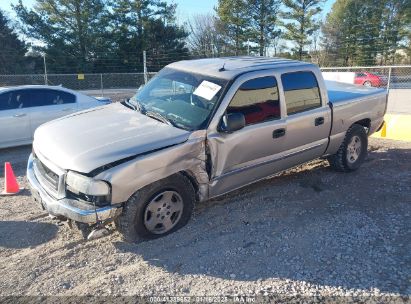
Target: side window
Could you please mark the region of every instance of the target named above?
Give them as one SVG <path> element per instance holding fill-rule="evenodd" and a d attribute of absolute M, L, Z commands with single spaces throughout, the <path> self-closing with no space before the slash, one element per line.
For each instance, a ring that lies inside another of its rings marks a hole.
<path fill-rule="evenodd" d="M 45 96 L 46 94 L 46 100 L 53 105 L 67 104 L 71 103 L 75 103 L 75 95 L 71 94 L 67 92 L 55 90 L 47 90 Z"/>
<path fill-rule="evenodd" d="M 75 95 L 62 91 L 54 90 L 50 90 L 36 89 L 34 90 L 29 90 L 30 92 L 31 103 L 33 107 L 46 106 L 54 105 L 58 105 L 70 103 L 75 103 Z"/>
<path fill-rule="evenodd" d="M 284 74 L 281 77 L 282 82 L 284 90 L 285 100 L 288 115 L 316 108 L 321 106 L 321 102 L 320 93 L 317 81 L 315 75 L 311 72 L 296 72 Z"/>
<path fill-rule="evenodd" d="M 245 117 L 246 125 L 264 122 L 269 120 L 278 119 L 281 117 L 277 82 L 275 77 L 270 76 L 253 79 L 244 82 L 235 94 L 227 109 L 227 113 L 242 112 Z"/>
<path fill-rule="evenodd" d="M 18 105 L 12 102 L 13 97 L 13 93 L 11 92 L 5 92 L 7 93 L 0 94 L 0 111 L 5 110 L 16 109 Z"/>
<path fill-rule="evenodd" d="M 27 98 L 30 99 L 31 105 L 31 107 L 43 106 L 44 105 L 49 105 L 45 99 L 45 92 L 44 90 L 36 89 L 32 89 L 30 90 L 26 90 Z"/>
<path fill-rule="evenodd" d="M 8 92 L 1 94 L 0 95 L 0 110 L 6 110 L 19 109 L 26 108 L 30 106 L 30 100 L 28 92 L 28 90 L 18 90 L 14 91 Z"/>

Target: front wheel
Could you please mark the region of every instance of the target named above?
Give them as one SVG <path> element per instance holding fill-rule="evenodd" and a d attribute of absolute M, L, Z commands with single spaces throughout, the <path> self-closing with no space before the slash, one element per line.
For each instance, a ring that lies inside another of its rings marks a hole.
<path fill-rule="evenodd" d="M 327 158 L 331 167 L 337 171 L 344 172 L 348 172 L 353 171 L 359 168 L 365 159 L 367 155 L 368 143 L 368 138 L 366 133 L 364 127 L 360 125 L 355 124 L 350 127 L 337 153 Z"/>
<path fill-rule="evenodd" d="M 127 241 L 134 242 L 140 239 L 154 239 L 171 233 L 186 225 L 191 216 L 195 200 L 195 191 L 189 179 L 180 174 L 177 174 L 154 183 L 143 188 L 132 195 L 126 203 L 120 216 L 116 221 L 117 227 Z"/>

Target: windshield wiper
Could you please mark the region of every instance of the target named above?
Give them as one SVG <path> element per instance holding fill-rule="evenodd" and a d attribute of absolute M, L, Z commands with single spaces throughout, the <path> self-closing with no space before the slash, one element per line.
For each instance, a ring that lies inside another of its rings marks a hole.
<path fill-rule="evenodd" d="M 121 103 L 125 105 L 125 106 L 130 108 L 134 110 L 137 110 L 136 106 L 134 104 L 130 103 L 130 99 L 128 98 L 123 101 Z"/>
<path fill-rule="evenodd" d="M 147 111 L 143 114 L 145 115 L 152 118 L 160 121 L 169 125 L 176 126 L 173 121 L 172 121 L 160 113 L 151 111 Z"/>
<path fill-rule="evenodd" d="M 135 106 L 136 110 L 142 113 L 145 111 L 144 107 L 141 102 L 136 99 L 134 103 L 133 103 Z"/>
<path fill-rule="evenodd" d="M 128 105 L 134 109 L 135 110 L 143 113 L 145 110 L 144 111 L 144 106 L 137 100 L 136 99 L 132 102 L 131 103 L 130 99 L 127 99 L 126 101 L 127 105 Z"/>

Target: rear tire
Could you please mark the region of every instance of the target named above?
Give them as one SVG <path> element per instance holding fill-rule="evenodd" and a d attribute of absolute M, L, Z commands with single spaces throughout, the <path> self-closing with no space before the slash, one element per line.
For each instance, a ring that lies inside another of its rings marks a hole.
<path fill-rule="evenodd" d="M 190 180 L 181 174 L 174 175 L 149 185 L 139 190 L 131 196 L 125 204 L 123 211 L 116 221 L 116 225 L 126 241 L 134 242 L 140 239 L 153 239 L 161 237 L 171 233 L 185 226 L 191 217 L 195 201 L 195 190 Z"/>
<path fill-rule="evenodd" d="M 369 81 L 365 81 L 363 84 L 363 86 L 370 87 L 372 87 L 372 83 Z"/>
<path fill-rule="evenodd" d="M 363 126 L 355 124 L 349 128 L 343 141 L 337 153 L 327 158 L 329 162 L 331 167 L 335 170 L 341 172 L 348 172 L 357 170 L 361 165 L 364 161 L 367 155 L 368 145 L 368 138 L 365 130 Z"/>

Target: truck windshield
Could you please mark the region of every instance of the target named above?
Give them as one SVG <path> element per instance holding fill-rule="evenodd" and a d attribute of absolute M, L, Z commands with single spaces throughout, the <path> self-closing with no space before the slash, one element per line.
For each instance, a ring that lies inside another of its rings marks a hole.
<path fill-rule="evenodd" d="M 133 105 L 144 114 L 153 113 L 170 121 L 174 126 L 189 130 L 197 130 L 205 127 L 213 110 L 217 103 L 228 81 L 205 76 L 176 70 L 169 68 L 164 68 L 129 100 L 129 103 Z"/>

